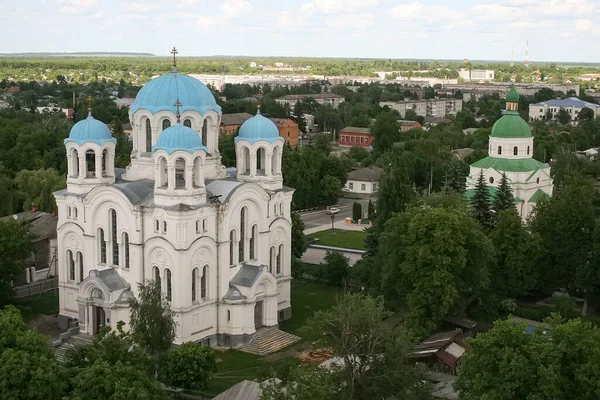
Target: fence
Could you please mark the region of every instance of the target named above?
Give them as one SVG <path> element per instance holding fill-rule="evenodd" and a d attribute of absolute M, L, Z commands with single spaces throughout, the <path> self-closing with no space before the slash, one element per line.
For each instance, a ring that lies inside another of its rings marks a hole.
<path fill-rule="evenodd" d="M 57 289 L 58 285 L 58 279 L 56 277 L 38 281 L 32 283 L 15 287 L 16 298 L 22 298 L 31 296 L 39 294 L 45 292 Z"/>

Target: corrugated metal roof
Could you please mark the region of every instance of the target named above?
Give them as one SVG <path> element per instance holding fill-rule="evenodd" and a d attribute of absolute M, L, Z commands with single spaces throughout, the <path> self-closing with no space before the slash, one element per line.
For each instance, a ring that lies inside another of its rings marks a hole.
<path fill-rule="evenodd" d="M 543 102 L 532 104 L 532 106 L 545 107 L 543 106 L 550 107 L 561 107 L 566 108 L 570 107 L 579 108 L 587 107 L 593 109 L 600 108 L 600 105 L 583 101 L 576 97 L 571 97 L 562 100 L 558 99 L 554 99 Z"/>
<path fill-rule="evenodd" d="M 262 272 L 262 268 L 256 265 L 243 264 L 238 272 L 230 281 L 230 285 L 234 285 L 245 287 L 252 287 Z"/>
<path fill-rule="evenodd" d="M 216 396 L 213 400 L 259 400 L 262 395 L 262 391 L 260 388 L 260 384 L 252 381 L 245 380 L 240 382 L 229 389 L 223 392 Z"/>
<path fill-rule="evenodd" d="M 347 179 L 350 180 L 369 182 L 377 182 L 381 180 L 381 176 L 383 172 L 383 169 L 376 167 L 369 167 L 367 168 L 360 168 L 352 171 L 347 175 Z"/>
<path fill-rule="evenodd" d="M 116 290 L 127 289 L 131 286 L 127 283 L 114 269 L 110 268 L 98 272 L 97 276 L 99 280 L 103 282 L 111 292 Z"/>
<path fill-rule="evenodd" d="M 351 133 L 366 134 L 370 134 L 370 130 L 369 128 L 355 127 L 345 127 L 338 133 Z"/>

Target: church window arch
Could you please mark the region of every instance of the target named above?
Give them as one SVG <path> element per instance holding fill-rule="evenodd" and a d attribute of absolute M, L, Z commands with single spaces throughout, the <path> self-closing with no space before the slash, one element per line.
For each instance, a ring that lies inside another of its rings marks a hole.
<path fill-rule="evenodd" d="M 256 260 L 257 258 L 256 253 L 258 252 L 256 251 L 257 245 L 257 232 L 258 228 L 256 224 L 254 225 L 253 225 L 251 230 L 250 245 L 249 243 L 250 251 L 250 259 L 252 260 Z"/>
<path fill-rule="evenodd" d="M 166 130 L 167 129 L 171 126 L 171 121 L 167 118 L 166 118 L 162 120 L 162 131 Z"/>
<path fill-rule="evenodd" d="M 194 160 L 193 164 L 192 175 L 192 183 L 194 187 L 201 187 L 203 186 L 203 182 L 201 180 L 201 173 L 202 165 L 201 158 L 197 156 Z"/>
<path fill-rule="evenodd" d="M 195 225 L 196 233 L 200 233 L 200 222 L 198 219 L 195 223 Z"/>
<path fill-rule="evenodd" d="M 247 208 L 243 206 L 240 211 L 240 228 L 239 249 L 239 253 L 238 258 L 239 262 L 243 262 L 245 259 L 244 255 L 245 251 L 246 229 L 246 224 Z"/>
<path fill-rule="evenodd" d="M 129 270 L 130 266 L 130 250 L 129 237 L 128 233 L 124 232 L 122 241 L 123 245 L 124 261 L 124 268 Z"/>
<path fill-rule="evenodd" d="M 270 249 L 269 266 L 269 272 L 272 273 L 273 273 L 273 265 L 275 261 L 275 251 L 276 251 L 274 246 L 273 245 Z"/>
<path fill-rule="evenodd" d="M 67 258 L 69 270 L 69 280 L 74 281 L 75 281 L 75 262 L 74 258 L 73 253 L 71 250 L 67 250 Z"/>
<path fill-rule="evenodd" d="M 155 220 L 155 232 L 158 233 L 160 229 L 160 224 L 159 220 Z"/>
<path fill-rule="evenodd" d="M 279 203 L 279 214 L 282 215 L 283 215 L 283 203 Z"/>
<path fill-rule="evenodd" d="M 202 221 L 202 230 L 203 232 L 207 232 L 207 220 L 205 217 Z"/>
<path fill-rule="evenodd" d="M 271 164 L 272 169 L 271 173 L 274 175 L 278 173 L 279 171 L 280 155 L 280 151 L 279 147 L 275 147 L 273 151 L 272 160 L 272 166 Z"/>
<path fill-rule="evenodd" d="M 280 244 L 279 246 L 279 250 L 277 256 L 277 264 L 276 262 L 277 272 L 276 270 L 277 275 L 281 274 L 283 257 L 283 251 L 284 247 L 283 244 Z"/>
<path fill-rule="evenodd" d="M 266 164 L 266 153 L 265 149 L 261 147 L 257 150 L 256 155 L 256 168 L 257 174 L 260 174 L 264 175 L 266 171 L 265 172 Z"/>
<path fill-rule="evenodd" d="M 230 233 L 230 250 L 229 248 L 230 265 L 233 266 L 236 264 L 235 259 L 235 253 L 234 248 L 235 250 L 236 233 L 235 230 L 231 230 Z"/>
<path fill-rule="evenodd" d="M 489 178 L 489 183 L 492 184 L 494 183 L 494 178 L 492 177 Z"/>
<path fill-rule="evenodd" d="M 540 179 L 541 178 L 537 177 L 536 182 L 538 185 L 540 183 Z"/>
<path fill-rule="evenodd" d="M 168 302 L 172 301 L 172 276 L 171 272 L 169 268 L 166 268 L 165 271 L 166 292 L 166 298 Z"/>
<path fill-rule="evenodd" d="M 197 286 L 198 272 L 198 268 L 193 268 L 192 273 L 192 285 L 191 298 L 193 303 L 196 302 L 197 298 Z"/>
<path fill-rule="evenodd" d="M 162 285 L 159 267 L 155 266 L 153 268 L 153 275 L 152 273 L 155 282 L 160 292 L 161 289 L 162 291 L 161 285 Z"/>
<path fill-rule="evenodd" d="M 184 159 L 180 158 L 178 158 L 175 162 L 175 189 L 185 189 L 186 187 L 186 176 L 185 178 L 186 163 Z"/>
<path fill-rule="evenodd" d="M 200 296 L 202 300 L 206 299 L 207 297 L 207 292 L 208 272 L 208 265 L 204 265 L 203 269 L 202 270 L 202 275 L 200 281 Z"/>
<path fill-rule="evenodd" d="M 110 153 L 108 149 L 104 149 L 102 152 L 102 163 L 101 161 L 102 167 L 102 176 L 105 177 L 111 176 L 109 174 L 109 167 L 108 165 L 110 157 Z"/>
<path fill-rule="evenodd" d="M 502 146 L 498 146 L 498 152 L 497 150 L 498 155 L 501 155 L 502 153 Z"/>
<path fill-rule="evenodd" d="M 85 279 L 84 274 L 84 266 L 83 255 L 81 252 L 77 252 L 77 261 L 79 269 L 79 282 L 81 282 Z"/>
<path fill-rule="evenodd" d="M 209 119 L 207 118 L 205 118 L 202 124 L 202 131 L 201 136 L 202 144 L 205 146 L 207 146 L 208 136 L 208 123 Z"/>
<path fill-rule="evenodd" d="M 230 321 L 231 319 L 231 311 L 229 310 L 227 310 L 227 321 Z"/>
<path fill-rule="evenodd" d="M 71 219 L 72 218 L 72 214 L 71 207 L 69 206 L 67 206 L 67 219 Z"/>
<path fill-rule="evenodd" d="M 250 152 L 249 148 L 244 146 L 242 149 L 242 153 L 241 168 L 241 173 L 244 174 L 249 174 L 250 172 Z"/>
<path fill-rule="evenodd" d="M 112 255 L 112 264 L 118 267 L 119 263 L 119 246 L 117 238 L 118 237 L 117 226 L 117 217 L 116 210 L 112 209 L 110 210 L 111 228 L 111 233 Z"/>
<path fill-rule="evenodd" d="M 158 161 L 158 170 L 159 176 L 158 183 L 158 187 L 162 187 L 164 188 L 168 187 L 168 181 L 169 179 L 168 174 L 168 170 L 167 161 L 165 157 L 160 157 Z"/>
<path fill-rule="evenodd" d="M 152 150 L 152 133 L 151 124 L 150 120 L 147 118 L 145 120 L 145 152 L 151 152 Z"/>
<path fill-rule="evenodd" d="M 516 155 L 514 156 L 518 155 L 518 148 L 519 147 L 515 146 L 513 148 L 513 155 Z"/>
<path fill-rule="evenodd" d="M 191 118 L 190 120 L 189 118 L 184 120 L 183 125 L 190 128 L 192 127 L 192 123 Z"/>
<path fill-rule="evenodd" d="M 527 155 L 530 155 L 530 146 L 527 146 Z"/>
<path fill-rule="evenodd" d="M 99 227 L 98 232 L 99 249 L 100 259 L 100 263 L 102 264 L 106 264 L 106 245 L 104 229 Z"/>
<path fill-rule="evenodd" d="M 103 300 L 104 298 L 103 292 L 99 289 L 98 288 L 94 288 L 91 292 L 91 297 L 95 299 L 98 299 Z"/>
<path fill-rule="evenodd" d="M 92 150 L 87 150 L 85 154 L 86 160 L 86 177 L 91 178 L 95 177 L 96 175 L 96 169 L 95 152 Z"/>
<path fill-rule="evenodd" d="M 78 211 L 77 207 L 73 207 L 73 219 L 76 220 L 78 219 Z"/>
<path fill-rule="evenodd" d="M 78 152 L 76 149 L 72 149 L 71 152 L 71 161 L 70 176 L 75 177 L 79 177 L 79 161 Z"/>
<path fill-rule="evenodd" d="M 277 204 L 274 204 L 273 209 L 273 214 L 274 216 L 277 215 Z"/>
<path fill-rule="evenodd" d="M 165 233 L 167 233 L 167 222 L 165 221 L 163 221 L 163 233 L 167 234 Z"/>

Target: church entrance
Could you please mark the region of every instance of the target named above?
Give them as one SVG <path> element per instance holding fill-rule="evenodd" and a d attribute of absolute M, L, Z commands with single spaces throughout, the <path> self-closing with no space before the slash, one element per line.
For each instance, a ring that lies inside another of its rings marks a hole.
<path fill-rule="evenodd" d="M 97 334 L 100 329 L 106 324 L 106 318 L 104 310 L 102 307 L 95 306 L 93 307 L 94 311 L 93 330 L 93 334 Z"/>
<path fill-rule="evenodd" d="M 263 301 L 261 300 L 256 302 L 254 310 L 254 317 L 255 329 L 257 330 L 263 326 Z"/>

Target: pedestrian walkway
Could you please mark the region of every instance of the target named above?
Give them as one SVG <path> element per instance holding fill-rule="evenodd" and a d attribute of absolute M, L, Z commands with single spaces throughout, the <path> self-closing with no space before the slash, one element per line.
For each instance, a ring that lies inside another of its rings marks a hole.
<path fill-rule="evenodd" d="M 356 231 L 361 231 L 369 227 L 369 225 L 347 224 L 346 225 L 345 220 L 334 221 L 334 228 L 336 229 Z M 331 224 L 326 224 L 315 227 L 306 229 L 304 231 L 304 235 L 309 235 L 313 233 L 322 231 L 327 230 L 332 228 Z"/>

